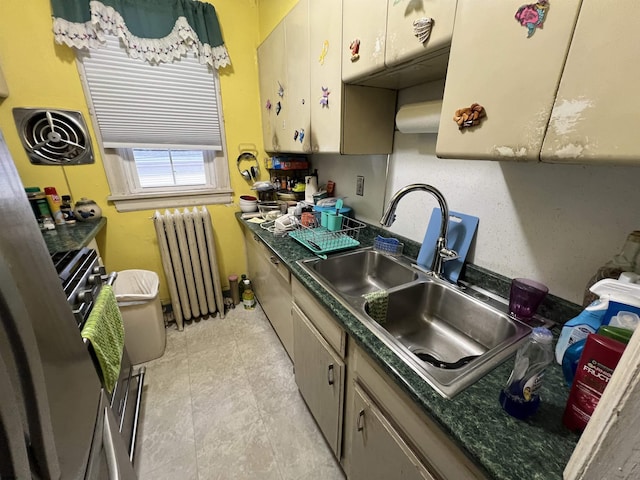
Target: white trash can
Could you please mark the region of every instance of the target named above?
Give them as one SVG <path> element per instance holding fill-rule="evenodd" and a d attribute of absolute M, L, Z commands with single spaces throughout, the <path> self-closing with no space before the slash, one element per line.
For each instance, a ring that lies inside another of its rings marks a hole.
<path fill-rule="evenodd" d="M 114 287 L 114 291 L 123 320 L 125 332 L 125 345 L 132 364 L 138 364 L 155 359 L 163 355 L 166 344 L 166 335 L 161 304 L 158 296 L 159 288 L 159 277 L 155 272 L 144 270 L 126 270 L 118 272 Z"/>

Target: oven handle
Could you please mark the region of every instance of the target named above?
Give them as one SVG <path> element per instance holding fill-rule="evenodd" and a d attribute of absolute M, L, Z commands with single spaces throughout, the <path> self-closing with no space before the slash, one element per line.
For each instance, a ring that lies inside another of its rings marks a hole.
<path fill-rule="evenodd" d="M 114 271 L 115 272 L 111 272 L 109 275 L 105 276 L 102 277 L 103 281 L 107 282 L 106 283 L 106 285 L 112 286 L 116 279 L 118 275 L 118 272 Z"/>
<path fill-rule="evenodd" d="M 132 436 L 130 446 L 129 457 L 132 464 L 134 458 L 139 417 L 141 408 L 141 404 L 142 392 L 144 384 L 144 380 L 146 371 L 146 367 L 143 366 L 139 369 L 137 374 L 134 376 L 138 378 L 138 385 L 136 395 L 136 400 L 134 418 L 133 426 L 132 431 Z"/>

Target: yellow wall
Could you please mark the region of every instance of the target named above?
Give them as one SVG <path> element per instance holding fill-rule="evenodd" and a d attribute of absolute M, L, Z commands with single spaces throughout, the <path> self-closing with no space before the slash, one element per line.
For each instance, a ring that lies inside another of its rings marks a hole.
<path fill-rule="evenodd" d="M 0 126 L 25 186 L 55 186 L 60 195 L 70 193 L 74 200 L 84 197 L 92 198 L 101 206 L 108 221 L 106 228 L 98 237 L 98 244 L 108 270 L 145 269 L 158 272 L 163 280 L 160 294 L 163 301 L 169 298 L 158 251 L 150 211 L 119 213 L 106 199 L 110 192 L 97 146 L 94 141 L 95 164 L 83 166 L 35 166 L 30 164 L 18 138 L 12 115 L 13 107 L 42 107 L 80 110 L 90 124 L 88 113 L 72 50 L 54 43 L 49 0 L 1 0 L 0 5 L 0 60 L 10 91 L 9 97 L 0 101 Z M 236 196 L 251 193 L 250 186 L 239 174 L 235 164 L 240 144 L 256 144 L 263 158 L 257 73 L 256 48 L 260 41 L 258 29 L 258 8 L 256 0 L 211 0 L 215 6 L 232 64 L 220 72 L 221 90 L 231 182 Z M 232 273 L 238 274 L 247 270 L 241 230 L 233 214 L 239 209 L 234 205 L 209 206 L 214 224 L 223 287 L 228 286 L 227 276 Z M 267 178 L 266 172 L 262 171 L 263 179 Z"/>

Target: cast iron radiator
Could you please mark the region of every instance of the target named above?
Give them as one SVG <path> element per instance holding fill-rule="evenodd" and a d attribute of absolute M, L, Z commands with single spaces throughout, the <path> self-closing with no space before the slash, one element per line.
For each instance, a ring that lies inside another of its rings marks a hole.
<path fill-rule="evenodd" d="M 224 318 L 224 304 L 216 254 L 216 248 L 213 227 L 210 215 L 205 207 L 195 207 L 191 210 L 185 209 L 181 212 L 175 209 L 172 214 L 167 209 L 163 215 L 156 211 L 153 218 L 164 271 L 168 283 L 174 315 L 179 330 L 183 330 L 184 321 L 218 314 Z"/>

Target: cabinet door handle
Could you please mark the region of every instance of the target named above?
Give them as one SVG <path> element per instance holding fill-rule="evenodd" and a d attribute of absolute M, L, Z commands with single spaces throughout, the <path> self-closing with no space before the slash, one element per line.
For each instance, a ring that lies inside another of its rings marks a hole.
<path fill-rule="evenodd" d="M 334 383 L 334 364 L 329 364 L 328 369 L 328 383 L 329 385 L 333 385 Z"/>
<path fill-rule="evenodd" d="M 357 429 L 358 432 L 363 431 L 364 427 L 364 418 L 365 410 L 361 409 L 358 414 L 356 425 Z"/>
<path fill-rule="evenodd" d="M 280 263 L 277 257 L 275 256 L 270 256 L 270 262 L 275 265 L 278 265 Z"/>

